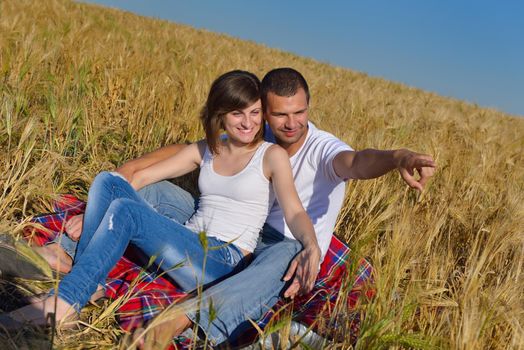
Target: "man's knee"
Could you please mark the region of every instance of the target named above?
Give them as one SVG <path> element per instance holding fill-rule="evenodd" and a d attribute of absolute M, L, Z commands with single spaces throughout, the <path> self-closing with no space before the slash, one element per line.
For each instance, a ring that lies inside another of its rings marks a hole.
<path fill-rule="evenodd" d="M 303 249 L 301 243 L 296 240 L 287 239 L 269 246 L 262 250 L 262 251 L 257 257 L 258 260 L 267 259 L 290 260 Z"/>
<path fill-rule="evenodd" d="M 168 190 L 168 191 L 172 189 L 170 188 L 176 187 L 178 187 L 169 181 L 165 180 L 156 183 L 150 184 L 144 187 L 138 191 L 138 193 L 143 199 L 147 200 L 149 198 L 148 197 L 161 195 L 164 191 Z"/>
<path fill-rule="evenodd" d="M 287 240 L 284 242 L 290 254 L 293 254 L 293 256 L 299 253 L 302 249 L 303 248 L 301 243 L 299 241 L 289 239 L 291 240 Z"/>
<path fill-rule="evenodd" d="M 191 217 L 195 210 L 195 200 L 191 195 L 191 194 L 178 186 L 168 181 L 163 181 L 149 185 L 140 190 L 138 193 L 144 200 L 160 214 L 175 220 L 180 223 L 184 223 Z"/>
<path fill-rule="evenodd" d="M 257 253 L 253 262 L 241 273 L 248 274 L 253 274 L 259 276 L 265 276 L 264 279 L 281 280 L 291 261 L 302 248 L 301 244 L 295 240 L 285 240 L 267 247 Z"/>
<path fill-rule="evenodd" d="M 138 194 L 146 201 L 152 205 L 160 204 L 164 202 L 175 202 L 183 199 L 187 201 L 193 201 L 193 197 L 185 190 L 169 181 L 165 180 L 159 182 L 148 185 L 138 191 Z"/>

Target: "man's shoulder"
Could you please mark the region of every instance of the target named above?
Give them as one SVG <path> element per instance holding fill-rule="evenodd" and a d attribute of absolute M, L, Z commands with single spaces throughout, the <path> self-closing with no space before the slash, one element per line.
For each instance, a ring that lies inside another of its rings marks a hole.
<path fill-rule="evenodd" d="M 310 131 L 310 136 L 307 141 L 313 146 L 331 145 L 335 145 L 338 147 L 352 149 L 351 147 L 334 135 L 324 130 L 322 130 L 317 127 L 311 122 L 309 122 L 308 127 Z"/>
<path fill-rule="evenodd" d="M 339 140 L 336 136 L 324 130 L 320 129 L 317 127 L 311 122 L 310 121 L 308 125 L 310 132 L 311 130 L 311 138 L 315 140 L 315 141 L 327 139 L 332 139 Z"/>
<path fill-rule="evenodd" d="M 322 169 L 321 173 L 328 182 L 336 185 L 343 181 L 339 178 L 336 173 L 333 166 L 333 162 L 336 156 L 342 152 L 347 151 L 352 151 L 353 149 L 348 145 L 337 137 L 326 131 L 319 129 L 313 125 L 310 125 L 311 134 L 310 135 L 307 156 L 312 168 L 317 169 Z"/>

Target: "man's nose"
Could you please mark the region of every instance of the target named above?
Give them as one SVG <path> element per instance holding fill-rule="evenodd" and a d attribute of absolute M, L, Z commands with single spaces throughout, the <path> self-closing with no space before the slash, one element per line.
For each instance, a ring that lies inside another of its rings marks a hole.
<path fill-rule="evenodd" d="M 294 116 L 291 116 L 287 117 L 285 125 L 287 129 L 295 129 L 297 124 L 296 120 Z"/>

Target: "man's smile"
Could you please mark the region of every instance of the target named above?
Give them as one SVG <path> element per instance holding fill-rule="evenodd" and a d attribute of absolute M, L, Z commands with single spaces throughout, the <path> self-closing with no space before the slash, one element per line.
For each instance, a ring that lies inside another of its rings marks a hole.
<path fill-rule="evenodd" d="M 298 129 L 294 129 L 292 130 L 283 130 L 283 133 L 286 135 L 284 136 L 290 137 L 294 136 L 298 131 Z"/>

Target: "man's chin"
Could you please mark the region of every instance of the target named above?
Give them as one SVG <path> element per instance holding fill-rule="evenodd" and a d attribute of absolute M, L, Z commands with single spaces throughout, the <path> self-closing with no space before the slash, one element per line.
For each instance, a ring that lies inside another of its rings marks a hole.
<path fill-rule="evenodd" d="M 280 135 L 275 135 L 275 137 L 278 143 L 281 144 L 290 145 L 295 143 L 299 141 L 300 137 L 296 135 L 292 136 L 293 137 L 288 137 L 284 135 L 282 135 L 278 134 Z"/>

